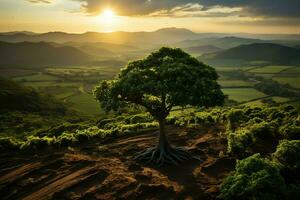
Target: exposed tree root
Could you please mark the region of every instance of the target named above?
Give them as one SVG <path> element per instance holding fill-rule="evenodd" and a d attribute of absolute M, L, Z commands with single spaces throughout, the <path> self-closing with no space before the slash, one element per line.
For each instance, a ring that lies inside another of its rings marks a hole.
<path fill-rule="evenodd" d="M 197 159 L 189 154 L 189 153 L 182 148 L 177 148 L 167 147 L 161 148 L 157 147 L 153 147 L 148 149 L 147 149 L 140 152 L 136 155 L 134 159 L 140 161 L 145 162 L 145 164 L 153 165 L 159 167 L 165 164 L 178 165 L 182 162 L 190 159 L 193 158 Z"/>

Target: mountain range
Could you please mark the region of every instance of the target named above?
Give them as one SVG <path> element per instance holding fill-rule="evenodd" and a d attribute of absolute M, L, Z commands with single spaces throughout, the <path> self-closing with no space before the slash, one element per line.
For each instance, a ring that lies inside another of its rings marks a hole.
<path fill-rule="evenodd" d="M 278 35 L 266 34 L 262 35 L 248 34 L 237 34 L 215 33 L 196 33 L 184 28 L 164 28 L 151 32 L 128 32 L 120 31 L 107 33 L 93 32 L 79 33 L 81 34 L 72 33 L 58 32 L 36 33 L 25 31 L 0 33 L 0 41 L 15 42 L 22 42 L 26 41 L 37 42 L 41 41 L 61 43 L 72 42 L 82 43 L 91 42 L 95 43 L 100 42 L 104 43 L 127 44 L 132 44 L 133 46 L 146 47 L 152 47 L 156 45 L 166 45 L 175 44 L 181 47 L 193 46 L 204 45 L 214 45 L 220 48 L 230 48 L 237 44 L 239 45 L 244 44 L 246 40 L 249 43 L 260 42 L 256 39 L 250 39 L 255 38 L 266 40 L 279 40 L 282 42 L 289 42 L 291 39 L 300 41 L 300 35 Z M 220 47 L 224 42 L 225 39 L 228 43 L 232 42 L 233 43 L 230 45 Z M 242 41 L 238 41 L 240 37 Z"/>
<path fill-rule="evenodd" d="M 211 60 L 235 60 L 256 61 L 267 61 L 271 63 L 278 64 L 290 64 L 299 63 L 300 59 L 300 49 L 295 48 L 276 44 L 268 43 L 255 43 L 247 45 L 242 45 L 229 49 L 221 51 L 215 53 L 205 54 L 198 59 Z"/>
<path fill-rule="evenodd" d="M 43 66 L 56 65 L 83 65 L 93 63 L 105 63 L 115 61 L 113 65 L 121 63 L 125 63 L 129 60 L 138 59 L 143 57 L 162 46 L 179 47 L 183 49 L 194 56 L 204 55 L 198 58 L 205 60 L 249 60 L 253 61 L 261 60 L 276 63 L 292 63 L 299 59 L 299 46 L 300 42 L 297 40 L 265 40 L 257 38 L 244 38 L 233 35 L 216 33 L 211 34 L 207 33 L 195 33 L 187 29 L 177 28 L 166 28 L 151 32 L 121 32 L 103 33 L 91 32 L 79 34 L 59 32 L 39 33 L 28 32 L 24 31 L 20 32 L 12 32 L 0 33 L 0 66 L 17 65 L 39 65 Z M 281 35 L 280 39 L 284 39 L 284 35 Z M 292 36 L 297 39 L 297 34 Z M 287 34 L 287 38 L 293 37 Z"/>

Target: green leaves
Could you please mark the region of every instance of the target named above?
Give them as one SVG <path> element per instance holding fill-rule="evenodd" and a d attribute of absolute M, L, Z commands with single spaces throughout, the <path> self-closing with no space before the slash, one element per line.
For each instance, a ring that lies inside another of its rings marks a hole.
<path fill-rule="evenodd" d="M 182 106 L 189 105 L 209 107 L 223 104 L 225 97 L 216 81 L 218 77 L 216 71 L 212 68 L 204 64 L 178 48 L 171 48 L 164 47 L 154 52 L 144 59 L 131 62 L 124 68 L 120 72 L 119 76 L 112 81 L 105 81 L 95 88 L 95 95 L 102 105 L 107 111 L 112 110 L 117 110 L 119 106 L 130 103 L 137 104 L 143 106 L 156 118 L 165 118 L 173 106 Z"/>
<path fill-rule="evenodd" d="M 221 187 L 221 197 L 226 200 L 239 199 L 251 200 L 253 199 L 257 200 L 272 199 L 283 199 L 285 195 L 285 184 L 284 180 L 280 175 L 278 167 L 271 161 L 267 159 L 262 158 L 259 154 L 255 154 L 243 160 L 237 162 L 236 170 L 233 174 L 226 178 Z"/>

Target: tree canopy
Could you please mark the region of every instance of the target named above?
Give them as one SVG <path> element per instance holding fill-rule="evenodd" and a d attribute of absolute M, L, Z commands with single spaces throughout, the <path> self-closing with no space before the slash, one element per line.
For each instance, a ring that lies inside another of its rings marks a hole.
<path fill-rule="evenodd" d="M 140 105 L 146 108 L 156 119 L 165 118 L 169 113 L 173 106 L 183 106 L 188 105 L 209 107 L 223 104 L 224 100 L 224 96 L 217 81 L 218 76 L 215 70 L 211 67 L 200 62 L 185 52 L 178 48 L 173 48 L 164 47 L 152 53 L 144 59 L 130 62 L 126 67 L 122 69 L 119 75 L 113 80 L 105 81 L 101 82 L 100 86 L 96 87 L 95 92 L 96 97 L 107 111 L 112 110 L 116 110 L 122 105 L 132 103 Z"/>

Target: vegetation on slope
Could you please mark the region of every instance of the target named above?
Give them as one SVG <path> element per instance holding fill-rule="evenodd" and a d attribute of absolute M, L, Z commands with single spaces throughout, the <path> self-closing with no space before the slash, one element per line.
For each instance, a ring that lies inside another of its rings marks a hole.
<path fill-rule="evenodd" d="M 292 47 L 289 47 L 276 44 L 268 43 L 253 43 L 255 44 L 243 45 L 226 50 L 212 54 L 207 54 L 200 58 L 206 59 L 204 58 L 213 59 L 234 59 L 238 60 L 257 61 L 268 61 L 273 63 L 284 64 L 291 64 L 300 60 L 300 50 Z"/>
<path fill-rule="evenodd" d="M 84 53 L 77 49 L 73 47 L 69 47 L 65 46 L 61 47 L 55 47 L 48 43 L 44 42 L 38 42 L 36 43 L 32 42 L 10 43 L 4 42 L 0 42 L 0 66 L 22 66 L 31 65 L 35 66 L 40 65 L 44 66 L 55 65 L 74 65 L 85 64 L 93 60 L 90 55 Z"/>

